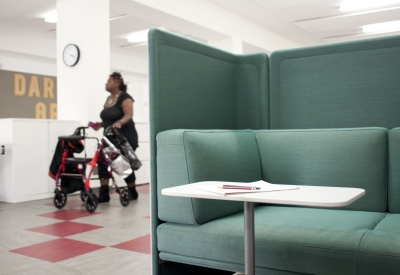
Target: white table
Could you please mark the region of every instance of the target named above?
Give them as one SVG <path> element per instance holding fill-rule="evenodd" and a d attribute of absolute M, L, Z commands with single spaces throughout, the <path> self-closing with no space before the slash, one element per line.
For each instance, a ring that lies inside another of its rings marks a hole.
<path fill-rule="evenodd" d="M 245 253 L 245 275 L 255 275 L 254 215 L 254 202 L 264 203 L 320 207 L 328 207 L 330 208 L 347 206 L 361 197 L 365 195 L 365 190 L 357 188 L 325 187 L 319 186 L 294 186 L 300 188 L 298 189 L 281 191 L 248 193 L 222 195 L 201 190 L 195 188 L 196 185 L 220 186 L 222 182 L 199 182 L 185 185 L 162 189 L 161 193 L 167 196 L 171 196 L 197 198 L 219 200 L 240 201 L 244 201 L 244 231 Z"/>

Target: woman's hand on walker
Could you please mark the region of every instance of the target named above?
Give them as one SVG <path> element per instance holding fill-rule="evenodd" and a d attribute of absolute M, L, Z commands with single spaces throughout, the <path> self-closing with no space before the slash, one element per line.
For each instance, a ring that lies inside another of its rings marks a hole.
<path fill-rule="evenodd" d="M 112 127 L 117 129 L 121 129 L 122 125 L 123 124 L 119 121 L 115 122 L 112 126 Z"/>

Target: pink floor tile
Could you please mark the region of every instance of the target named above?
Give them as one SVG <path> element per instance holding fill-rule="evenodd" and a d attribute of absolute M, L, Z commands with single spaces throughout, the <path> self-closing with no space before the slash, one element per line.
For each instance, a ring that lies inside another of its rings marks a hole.
<path fill-rule="evenodd" d="M 125 242 L 112 246 L 112 247 L 120 249 L 132 251 L 146 254 L 150 254 L 151 253 L 150 246 L 150 235 L 146 235 L 142 237 L 141 237 Z"/>
<path fill-rule="evenodd" d="M 103 226 L 99 226 L 93 225 L 67 221 L 63 222 L 54 224 L 27 229 L 25 230 L 41 233 L 60 237 L 64 237 L 72 235 L 89 231 L 94 230 L 102 227 Z"/>
<path fill-rule="evenodd" d="M 86 210 L 68 209 L 65 209 L 61 210 L 57 210 L 53 212 L 46 213 L 38 215 L 38 216 L 56 219 L 65 220 L 71 220 L 79 218 L 86 217 L 92 215 L 100 214 L 102 212 L 98 212 L 90 213 Z"/>
<path fill-rule="evenodd" d="M 80 200 L 68 200 L 67 198 L 67 203 L 64 207 L 64 209 L 71 209 L 79 207 L 84 207 L 84 202 L 83 202 Z M 49 206 L 55 207 L 53 203 L 48 203 L 50 204 L 45 204 Z"/>
<path fill-rule="evenodd" d="M 72 240 L 60 238 L 58 239 L 25 247 L 9 251 L 11 252 L 23 255 L 30 257 L 39 259 L 54 263 L 60 261 L 71 258 L 94 251 L 103 248 L 103 246 Z"/>

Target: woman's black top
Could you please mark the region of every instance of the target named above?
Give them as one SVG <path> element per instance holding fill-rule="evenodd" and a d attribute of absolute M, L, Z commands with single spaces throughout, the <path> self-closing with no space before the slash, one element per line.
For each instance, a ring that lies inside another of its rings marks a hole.
<path fill-rule="evenodd" d="M 121 92 L 116 102 L 113 106 L 109 107 L 105 107 L 100 114 L 102 120 L 103 128 L 105 129 L 110 126 L 111 126 L 116 122 L 121 119 L 124 115 L 122 107 L 122 102 L 129 98 L 134 101 L 132 97 L 126 92 Z M 123 134 L 126 138 L 134 150 L 138 147 L 138 135 L 132 118 L 128 123 L 126 123 L 119 129 Z"/>

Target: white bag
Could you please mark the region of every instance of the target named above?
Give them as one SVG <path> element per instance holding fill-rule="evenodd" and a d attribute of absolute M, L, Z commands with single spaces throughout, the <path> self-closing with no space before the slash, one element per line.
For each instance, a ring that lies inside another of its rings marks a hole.
<path fill-rule="evenodd" d="M 103 148 L 103 151 L 105 158 L 109 164 L 112 170 L 113 171 L 118 174 L 121 178 L 125 178 L 131 175 L 133 171 L 131 168 L 129 161 L 124 157 L 116 147 L 105 137 L 102 138 L 108 143 L 109 147 L 107 147 Z"/>

